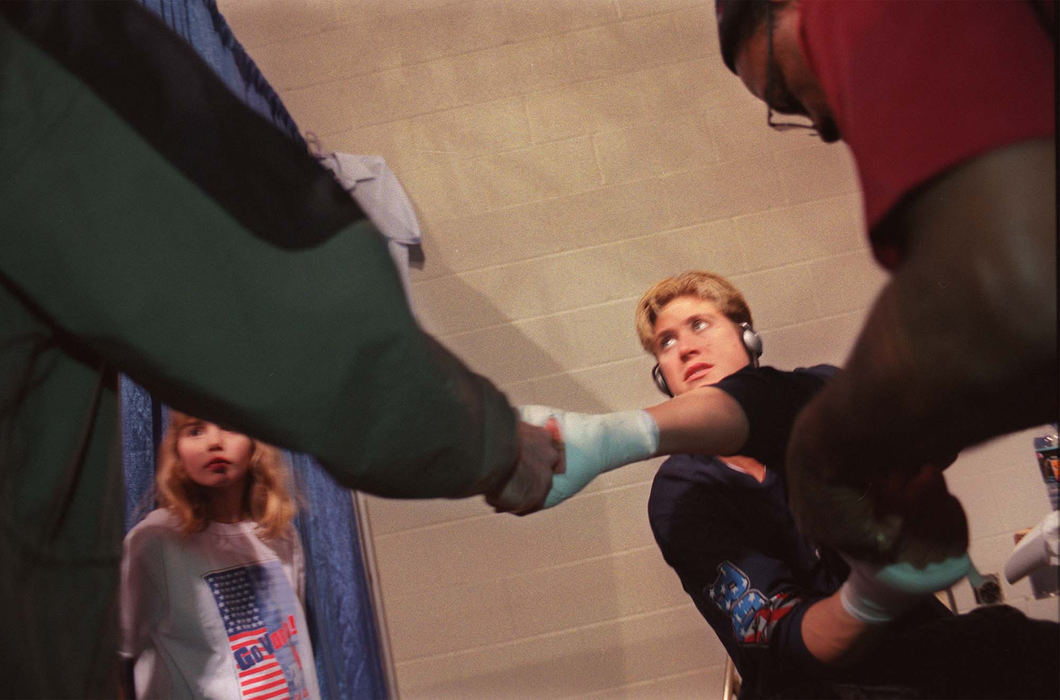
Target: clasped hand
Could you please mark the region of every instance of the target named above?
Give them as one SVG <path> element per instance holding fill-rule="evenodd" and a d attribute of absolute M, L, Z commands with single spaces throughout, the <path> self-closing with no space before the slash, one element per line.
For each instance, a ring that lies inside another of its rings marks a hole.
<path fill-rule="evenodd" d="M 562 443 L 565 457 L 565 468 L 554 473 L 544 507 L 549 508 L 559 504 L 585 487 L 598 475 L 615 468 L 653 456 L 658 446 L 658 429 L 653 419 L 643 409 L 602 414 L 588 414 L 565 411 L 545 406 L 530 405 L 520 407 L 520 415 L 525 422 L 536 425 L 551 426 Z"/>
<path fill-rule="evenodd" d="M 527 515 L 541 509 L 550 490 L 555 473 L 560 474 L 565 470 L 564 450 L 557 423 L 545 420 L 536 425 L 521 420 L 517 425 L 518 458 L 515 465 L 506 482 L 496 489 L 486 494 L 486 501 L 498 512 L 507 512 L 517 515 Z"/>

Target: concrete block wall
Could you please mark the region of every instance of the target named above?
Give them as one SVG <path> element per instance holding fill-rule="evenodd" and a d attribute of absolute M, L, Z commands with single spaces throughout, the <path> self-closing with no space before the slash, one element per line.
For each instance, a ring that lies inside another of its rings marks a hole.
<path fill-rule="evenodd" d="M 517 403 L 544 403 L 584 412 L 647 406 L 661 399 L 649 379 L 650 360 L 639 347 L 631 322 L 635 300 L 656 279 L 694 267 L 727 274 L 746 293 L 765 342 L 765 362 L 785 368 L 816 362 L 842 362 L 873 298 L 886 279 L 866 249 L 857 182 L 846 147 L 766 128 L 764 107 L 722 66 L 710 1 L 698 0 L 220 0 L 221 11 L 305 132 L 314 134 L 323 150 L 382 155 L 407 187 L 424 227 L 426 265 L 412 274 L 413 305 L 424 326 L 476 370 L 494 380 Z M 399 698 L 607 697 L 708 697 L 720 695 L 724 652 L 660 557 L 646 522 L 646 499 L 657 460 L 609 473 L 559 508 L 524 518 L 496 515 L 481 500 L 412 502 L 365 500 Z M 970 452 L 951 470 L 953 486 L 969 510 L 976 557 L 984 571 L 1000 571 L 1015 530 L 1033 525 L 1049 506 L 1035 467 L 1029 431 Z M 1026 583 L 1004 589 L 1010 602 L 1055 620 L 1055 601 L 1033 601 Z M 968 608 L 972 597 L 958 589 L 958 602 Z"/>

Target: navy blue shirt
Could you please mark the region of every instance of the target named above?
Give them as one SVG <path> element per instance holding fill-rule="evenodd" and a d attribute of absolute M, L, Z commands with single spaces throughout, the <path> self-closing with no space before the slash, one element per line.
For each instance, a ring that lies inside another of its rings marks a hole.
<path fill-rule="evenodd" d="M 799 534 L 787 504 L 784 457 L 795 416 L 838 369 L 824 365 L 790 372 L 768 368 L 745 368 L 715 385 L 738 401 L 750 423 L 749 439 L 738 452 L 767 466 L 762 483 L 709 455 L 674 455 L 663 464 L 654 480 L 648 508 L 651 527 L 666 561 L 675 569 L 685 589 L 729 653 L 742 677 L 741 698 L 942 697 L 1056 697 L 1057 625 L 1027 618 L 1007 606 L 990 606 L 956 617 L 932 597 L 889 626 L 870 654 L 845 667 L 825 667 L 807 649 L 801 635 L 802 618 L 813 603 L 837 591 L 850 569 L 835 552 L 817 547 Z"/>
<path fill-rule="evenodd" d="M 836 554 L 820 551 L 798 533 L 787 503 L 784 475 L 784 452 L 796 414 L 837 370 L 824 365 L 786 373 L 772 368 L 745 368 L 715 385 L 735 398 L 748 417 L 751 434 L 739 454 L 754 458 L 767 467 L 762 483 L 710 455 L 673 455 L 662 465 L 654 480 L 648 507 L 652 530 L 667 562 L 676 570 L 684 588 L 719 637 L 740 673 L 746 690 L 763 696 L 797 676 L 815 676 L 822 668 L 802 643 L 801 618 L 812 603 L 835 592 L 850 570 Z"/>

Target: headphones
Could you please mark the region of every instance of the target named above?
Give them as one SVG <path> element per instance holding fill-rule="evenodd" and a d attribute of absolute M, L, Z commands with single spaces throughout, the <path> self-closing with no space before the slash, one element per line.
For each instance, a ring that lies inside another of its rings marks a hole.
<path fill-rule="evenodd" d="M 757 368 L 759 364 L 759 358 L 763 351 L 763 343 L 760 336 L 748 322 L 738 324 L 741 329 L 741 341 L 750 359 L 752 366 Z M 651 369 L 651 375 L 655 384 L 660 391 L 668 396 L 675 396 L 669 388 L 658 363 Z"/>

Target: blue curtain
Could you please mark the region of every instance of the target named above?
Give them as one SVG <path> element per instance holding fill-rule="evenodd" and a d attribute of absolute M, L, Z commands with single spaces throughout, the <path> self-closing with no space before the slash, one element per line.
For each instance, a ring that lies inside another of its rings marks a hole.
<path fill-rule="evenodd" d="M 306 455 L 290 454 L 295 485 L 306 506 L 296 519 L 306 556 L 306 613 L 313 641 L 320 688 L 325 698 L 386 698 L 387 692 L 377 628 L 363 561 L 354 502 L 350 492 L 337 485 L 316 461 Z M 245 103 L 299 143 L 306 145 L 295 123 L 272 88 L 238 42 L 212 0 L 141 0 L 142 4 L 162 18 L 178 34 L 183 37 Z M 154 455 L 164 427 L 164 407 L 128 378 L 123 377 L 120 386 L 124 471 L 126 487 L 126 531 L 153 508 Z"/>

